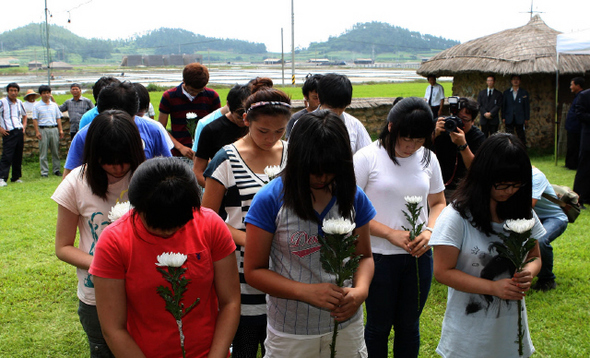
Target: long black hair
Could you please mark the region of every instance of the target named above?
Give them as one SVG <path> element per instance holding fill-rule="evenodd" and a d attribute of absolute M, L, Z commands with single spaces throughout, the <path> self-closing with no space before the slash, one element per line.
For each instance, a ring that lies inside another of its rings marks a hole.
<path fill-rule="evenodd" d="M 130 115 L 120 110 L 106 110 L 93 119 L 89 127 L 84 145 L 83 166 L 80 175 L 85 178 L 93 193 L 106 201 L 108 186 L 108 179 L 107 174 L 101 166 L 105 164 L 130 164 L 131 175 L 135 170 L 145 159 L 145 155 L 139 131 Z"/>
<path fill-rule="evenodd" d="M 435 127 L 431 110 L 422 98 L 413 97 L 409 97 L 396 102 L 388 114 L 387 121 L 379 137 L 379 144 L 385 148 L 391 160 L 397 165 L 400 165 L 395 155 L 395 148 L 398 138 L 403 137 L 425 139 L 422 163 L 424 166 L 428 166 L 430 161 L 430 150 L 428 149 L 432 143 L 432 134 Z M 391 122 L 391 128 L 388 127 Z"/>
<path fill-rule="evenodd" d="M 152 228 L 166 230 L 177 228 L 183 226 L 193 218 L 193 211 L 201 206 L 200 193 L 195 176 L 190 166 L 174 158 L 159 157 L 148 160 L 138 167 L 131 180 L 128 193 L 129 200 L 134 209 L 133 215 L 142 214 L 148 226 Z"/>
<path fill-rule="evenodd" d="M 453 197 L 453 207 L 460 213 L 463 218 L 471 220 L 472 225 L 489 236 L 492 232 L 492 216 L 490 210 L 490 196 L 494 184 L 505 182 L 525 184 L 519 190 L 506 201 L 497 203 L 496 212 L 500 219 L 504 220 L 511 219 L 530 219 L 532 215 L 532 168 L 526 149 L 520 140 L 515 135 L 504 133 L 498 133 L 485 140 L 476 153 L 466 176 L 459 185 Z"/>
<path fill-rule="evenodd" d="M 352 213 L 356 189 L 353 160 L 348 131 L 342 120 L 335 114 L 328 110 L 319 110 L 302 116 L 293 128 L 290 138 L 288 150 L 288 160 L 285 168 L 281 175 L 284 186 L 283 192 L 284 205 L 293 210 L 301 219 L 318 222 L 318 219 L 313 209 L 312 194 L 310 187 L 310 175 L 335 174 L 332 186 L 332 194 L 336 197 L 340 216 L 353 220 Z"/>

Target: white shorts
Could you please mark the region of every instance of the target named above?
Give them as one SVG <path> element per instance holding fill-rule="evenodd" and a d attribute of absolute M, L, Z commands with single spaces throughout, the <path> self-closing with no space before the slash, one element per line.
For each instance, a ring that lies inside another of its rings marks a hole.
<path fill-rule="evenodd" d="M 330 357 L 330 345 L 332 341 L 332 332 L 322 335 L 317 336 L 295 335 L 277 332 L 267 326 L 267 337 L 264 344 L 266 351 L 265 358 L 282 358 L 286 357 L 295 358 L 299 357 L 303 358 L 316 357 L 322 358 L 326 357 Z M 336 342 L 337 357 L 342 358 L 367 358 L 368 356 L 364 338 L 364 329 L 362 315 L 359 315 L 359 319 L 349 324 L 346 328 L 339 330 Z"/>

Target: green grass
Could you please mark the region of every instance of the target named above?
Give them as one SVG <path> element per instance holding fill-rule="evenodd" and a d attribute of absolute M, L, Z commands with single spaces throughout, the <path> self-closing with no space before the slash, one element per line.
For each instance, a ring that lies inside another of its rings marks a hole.
<path fill-rule="evenodd" d="M 88 357 L 88 350 L 84 333 L 78 320 L 75 269 L 57 259 L 54 254 L 54 241 L 57 207 L 50 197 L 61 180 L 56 176 L 40 179 L 38 160 L 27 160 L 24 166 L 24 184 L 12 184 L 0 189 L 0 328 L 0 357 Z M 587 276 L 590 271 L 590 243 L 586 236 L 590 229 L 590 217 L 588 211 L 583 211 L 575 224 L 570 225 L 564 234 L 554 242 L 555 264 L 558 285 L 557 289 L 546 293 L 531 292 L 526 298 L 532 339 L 537 351 L 536 357 L 586 357 L 590 355 L 590 340 L 588 300 L 590 296 L 590 284 Z M 437 357 L 434 351 L 438 342 L 446 301 L 446 287 L 434 281 L 421 321 L 422 344 L 420 357 Z M 565 169 L 562 161 L 555 167 L 551 156 L 533 158 L 533 164 L 541 169 L 552 183 L 571 186 L 576 172 Z"/>

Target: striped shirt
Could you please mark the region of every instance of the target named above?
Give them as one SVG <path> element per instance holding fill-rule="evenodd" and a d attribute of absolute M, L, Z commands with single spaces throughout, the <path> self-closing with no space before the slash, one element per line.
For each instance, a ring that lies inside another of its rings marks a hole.
<path fill-rule="evenodd" d="M 268 177 L 264 174 L 254 173 L 243 160 L 233 143 L 223 147 L 212 159 L 204 173 L 205 177 L 216 180 L 226 188 L 226 192 L 224 200 L 224 207 L 227 214 L 226 223 L 239 230 L 245 231 L 244 219 L 254 196 L 268 181 Z M 247 284 L 244 277 L 243 265 L 244 247 L 238 245 L 236 251 L 241 287 L 241 316 L 258 316 L 266 314 L 265 294 Z M 281 169 L 285 166 L 287 158 L 287 143 L 283 141 L 283 153 L 281 161 Z"/>
<path fill-rule="evenodd" d="M 187 147 L 192 148 L 192 138 L 187 126 L 186 114 L 190 112 L 197 114 L 197 121 L 204 117 L 210 113 L 221 107 L 219 96 L 215 91 L 206 87 L 195 97 L 191 101 L 185 94 L 181 85 L 168 90 L 163 94 L 159 108 L 160 113 L 168 114 L 170 117 L 170 127 L 172 136 L 179 142 Z M 172 155 L 180 156 L 179 152 L 174 150 Z"/>
<path fill-rule="evenodd" d="M 61 119 L 62 115 L 57 104 L 53 102 L 46 103 L 41 101 L 35 103 L 35 105 L 33 108 L 33 119 L 38 121 L 38 126 L 53 126 L 57 125 L 57 120 Z"/>
<path fill-rule="evenodd" d="M 24 108 L 23 104 L 18 98 L 14 103 L 7 98 L 2 98 L 0 101 L 0 125 L 4 130 L 9 131 L 16 129 L 23 128 L 22 118 L 26 116 L 26 112 Z"/>

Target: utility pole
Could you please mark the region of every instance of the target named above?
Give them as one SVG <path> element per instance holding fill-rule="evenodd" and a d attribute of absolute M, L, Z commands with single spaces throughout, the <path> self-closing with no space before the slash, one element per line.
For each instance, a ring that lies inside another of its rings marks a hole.
<path fill-rule="evenodd" d="M 292 30 L 292 86 L 295 86 L 295 61 L 294 42 L 294 0 L 291 0 Z"/>
<path fill-rule="evenodd" d="M 49 35 L 48 14 L 47 1 L 48 0 L 45 0 L 45 15 L 46 35 L 46 41 L 47 61 L 47 67 L 48 85 L 52 84 L 51 83 L 50 62 L 50 56 Z"/>
<path fill-rule="evenodd" d="M 284 57 L 283 37 L 283 28 L 281 28 L 281 59 L 282 77 L 282 84 L 283 88 L 285 86 L 284 75 L 285 70 Z"/>

